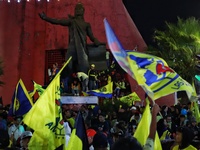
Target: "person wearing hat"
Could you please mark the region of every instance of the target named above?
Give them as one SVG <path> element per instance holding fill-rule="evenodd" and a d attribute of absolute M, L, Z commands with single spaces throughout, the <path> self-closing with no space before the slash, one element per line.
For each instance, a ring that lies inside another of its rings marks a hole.
<path fill-rule="evenodd" d="M 136 120 L 137 124 L 138 124 L 142 116 L 137 109 L 137 107 L 136 106 L 132 106 L 130 109 L 132 117 L 131 115 L 130 120 L 131 123 L 133 121 L 131 120 Z"/>
<path fill-rule="evenodd" d="M 93 143 L 93 139 L 96 133 L 97 132 L 93 129 L 87 129 L 86 131 L 89 145 L 89 147 L 90 145 L 89 150 L 94 150 Z"/>
<path fill-rule="evenodd" d="M 144 146 L 145 147 L 142 147 L 138 140 L 132 136 L 123 137 L 121 138 L 112 145 L 111 150 L 154 150 L 154 142 L 156 134 L 156 130 L 157 126 L 156 117 L 158 113 L 160 110 L 159 106 L 156 104 L 155 104 L 152 109 L 152 116 L 151 120 L 150 129 L 149 135 Z"/>
<path fill-rule="evenodd" d="M 32 132 L 30 131 L 26 131 L 22 133 L 21 138 L 20 144 L 23 150 L 28 150 L 28 144 L 32 136 Z"/>
<path fill-rule="evenodd" d="M 95 90 L 96 88 L 97 74 L 95 69 L 95 65 L 93 64 L 91 64 L 91 66 L 88 72 L 89 80 L 89 90 Z"/>

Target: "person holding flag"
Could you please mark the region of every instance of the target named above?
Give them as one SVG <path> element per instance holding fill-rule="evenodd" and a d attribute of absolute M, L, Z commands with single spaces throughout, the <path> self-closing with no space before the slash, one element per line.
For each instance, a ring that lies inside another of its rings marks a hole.
<path fill-rule="evenodd" d="M 72 59 L 70 58 L 60 70 L 56 75 L 52 81 L 50 83 L 44 92 L 30 110 L 25 116 L 23 119 L 24 124 L 25 124 L 33 130 L 34 130 L 33 134 L 29 142 L 28 147 L 29 150 L 52 150 L 60 148 L 65 148 L 65 142 L 66 144 L 65 135 L 64 123 L 63 120 L 61 107 L 60 96 L 60 73 L 69 62 Z"/>
<path fill-rule="evenodd" d="M 194 90 L 193 89 L 191 85 L 177 74 L 174 70 L 170 68 L 166 62 L 162 58 L 155 56 L 131 50 L 125 50 L 118 39 L 114 33 L 114 32 L 109 24 L 105 18 L 104 20 L 104 24 L 109 48 L 120 67 L 128 74 L 134 79 L 137 81 L 138 85 L 140 85 L 147 94 L 152 100 L 155 100 L 161 97 L 174 93 L 178 91 L 186 91 L 189 98 L 190 98 Z"/>
<path fill-rule="evenodd" d="M 122 138 L 116 142 L 114 144 L 112 148 L 110 149 L 113 150 L 135 150 L 133 149 L 142 150 L 154 150 L 154 142 L 156 135 L 156 131 L 157 123 L 156 119 L 157 115 L 160 111 L 160 109 L 158 105 L 156 104 L 155 103 L 152 109 L 152 119 L 149 129 L 150 131 L 148 137 L 146 141 L 146 143 L 143 148 L 142 146 L 139 142 L 139 139 L 136 137 L 131 137 L 133 136 Z M 145 138 L 143 137 L 145 136 L 141 135 L 142 138 Z"/>

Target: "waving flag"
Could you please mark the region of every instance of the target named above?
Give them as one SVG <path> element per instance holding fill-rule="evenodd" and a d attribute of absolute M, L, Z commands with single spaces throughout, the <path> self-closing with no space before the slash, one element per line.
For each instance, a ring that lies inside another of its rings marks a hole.
<path fill-rule="evenodd" d="M 200 121 L 200 113 L 198 103 L 198 97 L 196 91 L 196 89 L 194 83 L 192 85 L 194 89 L 194 93 L 193 93 L 191 98 L 190 99 L 191 103 L 192 101 L 191 105 L 191 108 L 190 109 L 193 113 L 193 115 L 195 118 L 198 124 Z"/>
<path fill-rule="evenodd" d="M 149 100 L 147 100 L 146 106 L 144 112 L 143 112 L 141 120 L 138 125 L 134 134 L 134 137 L 139 141 L 142 146 L 144 146 L 145 145 L 150 132 L 151 116 L 151 114 L 149 104 Z M 162 148 L 159 137 L 158 136 L 157 132 L 156 132 L 154 144 L 154 150 L 162 150 Z"/>
<path fill-rule="evenodd" d="M 32 129 L 34 130 L 34 131 L 33 135 L 29 144 L 29 149 L 36 149 L 40 150 L 45 149 L 49 150 L 54 149 L 65 143 L 65 135 L 63 123 L 62 118 L 62 112 L 60 106 L 60 78 L 58 75 L 50 84 L 44 93 L 40 97 L 29 112 L 30 113 L 27 113 L 24 119 L 23 118 L 24 123 Z"/>
<path fill-rule="evenodd" d="M 148 95 L 150 97 L 154 100 L 160 98 L 160 97 L 168 95 L 178 91 L 186 91 L 188 95 L 189 98 L 193 92 L 193 87 L 186 81 L 179 76 L 175 71 L 171 69 L 163 59 L 155 56 L 138 52 L 128 51 L 127 50 L 127 55 L 129 62 L 131 70 L 133 70 L 135 75 L 135 78 L 139 85 L 141 85 L 145 91 Z"/>
<path fill-rule="evenodd" d="M 34 86 L 34 91 L 35 89 L 38 93 L 40 97 L 41 96 L 45 90 L 42 86 L 43 85 L 38 84 L 34 81 L 33 80 Z"/>
<path fill-rule="evenodd" d="M 65 145 L 65 134 L 63 122 L 61 106 L 60 97 L 60 74 L 64 67 L 68 64 L 71 59 L 72 58 L 70 58 L 59 72 L 54 78 L 48 86 L 42 95 L 41 95 L 32 108 L 26 115 L 23 120 L 24 123 L 29 127 L 34 130 L 34 132 L 28 146 L 29 150 L 53 150 L 59 147 L 61 147 Z"/>
<path fill-rule="evenodd" d="M 33 104 L 32 100 L 22 80 L 20 79 L 18 83 L 14 92 L 14 94 L 12 98 L 11 109 L 10 107 L 9 114 L 7 115 L 14 116 L 23 116 L 25 114 L 32 108 Z"/>
<path fill-rule="evenodd" d="M 134 92 L 130 94 L 122 97 L 119 99 L 121 101 L 128 104 L 128 106 L 132 106 L 133 104 L 133 102 L 138 101 L 140 101 L 140 99 L 138 95 Z"/>
<path fill-rule="evenodd" d="M 34 81 L 32 79 L 32 81 L 34 85 L 34 90 L 29 92 L 30 97 L 33 97 L 35 94 L 37 90 L 39 96 L 41 96 L 41 94 L 46 90 L 41 86 L 43 85 L 38 84 Z"/>
<path fill-rule="evenodd" d="M 109 82 L 108 84 L 96 90 L 92 90 L 86 93 L 88 93 L 88 94 L 101 97 L 110 98 L 112 97 L 113 89 L 113 82 Z"/>
<path fill-rule="evenodd" d="M 113 55 L 117 61 L 120 66 L 133 78 L 137 81 L 137 83 L 141 86 L 151 99 L 155 100 L 159 98 L 173 93 L 179 91 L 186 91 L 188 95 L 188 97 L 191 97 L 192 92 L 193 94 L 193 89 L 191 85 L 179 76 L 175 71 L 171 69 L 163 59 L 155 56 L 137 52 L 131 51 L 125 51 L 122 47 L 115 35 L 112 29 L 106 20 L 104 20 L 104 21 L 108 43 L 109 46 Z"/>
<path fill-rule="evenodd" d="M 112 29 L 106 19 L 104 19 L 104 24 L 106 31 L 106 35 L 108 43 L 108 45 L 114 57 L 118 63 L 122 68 L 123 69 L 132 77 L 134 76 L 134 74 L 131 69 L 130 70 L 129 63 L 127 57 L 127 55 L 123 48 L 121 44 L 115 35 Z"/>

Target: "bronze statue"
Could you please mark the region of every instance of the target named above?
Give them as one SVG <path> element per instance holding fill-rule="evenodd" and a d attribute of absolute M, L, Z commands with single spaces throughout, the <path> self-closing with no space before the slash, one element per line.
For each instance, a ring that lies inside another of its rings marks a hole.
<path fill-rule="evenodd" d="M 87 35 L 93 43 L 97 46 L 101 44 L 100 43 L 93 35 L 90 23 L 84 21 L 84 10 L 85 10 L 82 4 L 83 3 L 77 3 L 75 9 L 75 14 L 76 15 L 72 16 L 70 14 L 68 19 L 55 19 L 47 17 L 45 13 L 41 13 L 39 14 L 40 18 L 52 24 L 60 25 L 64 26 L 68 26 L 69 30 L 69 43 L 66 56 L 67 61 L 69 57 L 72 56 L 72 60 L 71 61 L 68 65 L 69 72 L 71 73 L 73 69 L 74 72 L 83 72 L 87 74 L 87 73 L 89 69 L 88 52 L 87 49 Z"/>

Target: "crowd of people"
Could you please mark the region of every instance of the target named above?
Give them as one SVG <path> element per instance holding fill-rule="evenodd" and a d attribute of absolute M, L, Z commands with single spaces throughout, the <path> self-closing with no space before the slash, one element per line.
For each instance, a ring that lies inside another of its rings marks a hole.
<path fill-rule="evenodd" d="M 133 136 L 141 119 L 143 115 L 144 107 L 142 106 L 138 106 L 126 107 L 122 106 L 118 107 L 113 101 L 112 109 L 108 110 L 104 109 L 103 105 L 79 105 L 81 106 L 64 104 L 63 103 L 62 108 L 64 123 L 66 134 L 66 144 L 69 140 L 73 129 L 74 129 L 76 118 L 79 111 L 82 115 L 85 122 L 85 126 L 89 144 L 90 144 L 90 150 L 97 150 L 96 146 L 97 147 L 108 149 L 116 150 L 120 149 L 120 146 L 125 147 L 122 149 L 129 150 L 135 150 L 135 149 L 132 145 L 138 144 L 138 147 L 142 147 Z M 156 130 L 158 134 L 163 147 L 163 150 L 172 149 L 172 150 L 181 149 L 195 150 L 200 148 L 200 124 L 198 123 L 193 115 L 193 112 L 191 108 L 191 103 L 185 104 L 178 103 L 177 105 L 169 107 L 165 106 L 159 107 L 157 109 L 159 108 L 156 113 Z M 27 149 L 29 140 L 30 140 L 33 131 L 26 126 L 22 121 L 22 117 L 8 117 L 8 111 L 9 107 L 0 106 L 0 149 L 8 147 L 17 149 Z M 130 148 L 124 148 L 129 144 Z M 152 112 L 154 107 L 152 106 Z"/>
<path fill-rule="evenodd" d="M 150 127 L 150 133 L 146 144 L 142 146 L 139 143 L 135 137 L 134 139 L 134 134 L 142 118 L 145 106 L 139 105 L 134 105 L 130 106 L 126 105 L 117 105 L 119 98 L 131 92 L 129 84 L 125 78 L 123 72 L 117 73 L 115 64 L 113 64 L 106 70 L 99 72 L 95 69 L 95 65 L 92 64 L 87 74 L 81 72 L 73 73 L 71 79 L 67 81 L 67 88 L 63 86 L 66 85 L 61 78 L 61 94 L 70 93 L 75 96 L 81 96 L 82 92 L 86 92 L 90 90 L 98 89 L 100 87 L 105 86 L 108 82 L 112 81 L 114 82 L 113 93 L 113 97 L 109 99 L 112 103 L 108 110 L 103 103 L 99 103 L 99 105 L 76 105 L 62 104 L 62 112 L 64 121 L 66 144 L 69 142 L 72 131 L 75 127 L 75 123 L 78 112 L 81 113 L 84 120 L 90 150 L 99 150 L 97 149 L 105 150 L 109 149 L 114 150 L 122 150 L 120 149 L 129 150 L 141 149 L 152 150 L 153 148 L 153 142 L 155 138 L 155 133 L 157 132 L 161 142 L 163 150 L 167 150 L 171 149 L 174 150 L 182 149 L 187 150 L 200 149 L 200 124 L 194 116 L 193 111 L 192 103 L 185 104 L 179 103 L 176 105 L 170 107 L 166 106 L 162 106 L 152 105 L 152 121 Z M 28 143 L 31 138 L 34 131 L 33 131 L 22 122 L 22 116 L 8 116 L 9 106 L 4 106 L 0 105 L 0 149 L 28 149 Z M 58 64 L 56 62 L 53 66 L 51 80 L 52 80 L 59 70 Z"/>
<path fill-rule="evenodd" d="M 61 74 L 61 94 L 66 95 L 70 94 L 75 96 L 79 96 L 84 92 L 97 89 L 106 85 L 111 81 L 114 83 L 113 90 L 113 94 L 111 109 L 105 109 L 103 103 L 98 105 L 72 105 L 62 104 L 62 113 L 64 121 L 66 145 L 68 144 L 73 130 L 75 128 L 75 124 L 78 113 L 81 113 L 84 121 L 90 150 L 142 150 L 153 150 L 155 137 L 157 131 L 159 137 L 162 145 L 163 150 L 193 150 L 200 149 L 200 124 L 194 116 L 193 109 L 191 103 L 185 104 L 178 103 L 177 105 L 169 107 L 167 106 L 159 106 L 155 104 L 151 106 L 151 113 L 152 115 L 150 127 L 150 131 L 145 145 L 141 145 L 135 137 L 134 139 L 134 134 L 143 116 L 144 106 L 133 105 L 129 107 L 126 105 L 115 105 L 119 98 L 131 92 L 130 86 L 123 73 L 117 73 L 121 69 L 116 69 L 116 64 L 112 63 L 110 66 L 109 51 L 106 52 L 106 60 L 109 67 L 107 70 L 101 71 L 97 71 L 94 64 L 89 65 L 88 57 L 86 49 L 86 34 L 96 46 L 102 44 L 93 35 L 90 24 L 85 21 L 83 15 L 85 10 L 82 4 L 78 3 L 75 8 L 75 12 L 74 16 L 70 15 L 68 19 L 56 19 L 48 17 L 45 13 L 40 13 L 39 15 L 41 19 L 52 24 L 67 26 L 69 29 L 69 44 L 67 54 L 67 59 L 72 56 L 72 60 L 68 66 L 70 71 L 74 69 L 82 71 L 72 73 L 71 77 Z M 24 124 L 23 123 L 23 116 L 8 116 L 9 105 L 6 106 L 0 105 L 0 149 L 17 149 L 28 150 L 28 144 L 32 136 L 34 131 Z M 54 63 L 49 73 L 50 83 L 59 71 L 59 67 L 58 63 Z"/>
<path fill-rule="evenodd" d="M 65 75 L 63 78 L 62 74 L 64 73 L 64 70 L 61 74 L 61 94 L 64 95 L 72 95 L 77 96 L 82 95 L 82 92 L 87 92 L 91 90 L 95 90 L 102 87 L 106 85 L 110 82 L 112 81 L 113 83 L 113 96 L 118 98 L 131 92 L 130 85 L 127 78 L 126 78 L 125 74 L 122 70 L 118 68 L 119 66 L 114 62 L 112 62 L 112 64 L 106 70 L 102 71 L 97 70 L 95 64 L 91 64 L 88 73 L 80 72 L 73 72 L 70 76 L 66 77 Z M 60 69 L 58 63 L 54 63 L 52 66 L 51 73 L 49 75 L 50 83 L 59 71 Z"/>
<path fill-rule="evenodd" d="M 109 100 L 113 102 L 109 109 L 105 108 L 103 103 L 96 105 L 72 105 L 62 104 L 62 112 L 64 121 L 64 125 L 66 133 L 66 143 L 69 142 L 72 131 L 75 127 L 75 123 L 78 112 L 81 112 L 83 117 L 90 147 L 90 150 L 106 149 L 119 150 L 121 146 L 126 150 L 142 149 L 142 147 L 137 140 L 133 136 L 142 117 L 143 116 L 144 106 L 132 105 L 131 107 L 126 105 L 117 105 L 116 102 L 119 101 L 119 98 L 131 92 L 128 83 L 122 73 L 117 73 L 115 64 L 112 64 L 107 70 L 99 72 L 95 70 L 95 65 L 92 64 L 87 74 L 80 72 L 72 74 L 72 78 L 67 83 L 68 87 L 63 87 L 64 83 L 62 85 L 62 78 L 61 80 L 62 94 L 69 93 L 75 96 L 79 96 L 83 92 L 90 90 L 96 89 L 105 85 L 112 80 L 115 83 L 113 89 L 113 97 Z M 171 150 L 182 149 L 200 149 L 200 125 L 194 116 L 191 101 L 187 104 L 178 103 L 177 105 L 169 107 L 167 106 L 160 106 L 156 113 L 156 122 L 151 127 L 149 136 L 152 137 L 148 139 L 144 149 L 152 149 L 146 145 L 153 145 L 152 141 L 155 137 L 155 132 L 156 130 L 162 144 L 163 150 L 173 149 Z M 22 121 L 22 116 L 16 116 L 12 117 L 8 116 L 9 106 L 0 106 L 0 149 L 8 147 L 11 149 L 28 149 L 28 143 L 32 135 L 33 131 L 26 126 Z M 58 65 L 56 62 L 53 66 L 51 80 L 59 71 Z M 152 123 L 153 121 L 153 110 L 154 106 L 152 106 Z M 153 135 L 151 135 L 151 130 L 155 128 Z"/>
<path fill-rule="evenodd" d="M 134 137 L 134 134 L 142 118 L 145 106 L 139 105 L 135 105 L 129 106 L 125 104 L 123 105 L 118 105 L 119 98 L 131 92 L 128 81 L 125 78 L 123 72 L 117 70 L 114 62 L 108 69 L 100 72 L 96 71 L 94 63 L 91 65 L 88 74 L 81 72 L 73 73 L 72 78 L 65 83 L 61 80 L 61 94 L 70 93 L 75 96 L 81 96 L 82 92 L 86 92 L 90 90 L 98 89 L 100 87 L 105 86 L 108 82 L 113 81 L 114 85 L 113 90 L 113 97 L 108 101 L 112 101 L 111 107 L 110 105 L 108 110 L 103 102 L 96 105 L 76 105 L 62 104 L 62 112 L 64 121 L 64 125 L 66 133 L 66 145 L 69 142 L 72 131 L 75 127 L 75 123 L 78 112 L 81 112 L 85 123 L 86 132 L 88 137 L 88 142 L 90 146 L 90 150 L 98 150 L 98 148 L 104 149 L 119 150 L 123 148 L 124 150 L 145 149 L 152 149 L 153 141 L 155 137 L 156 130 L 161 142 L 163 150 L 173 149 L 171 150 L 182 149 L 194 150 L 200 148 L 200 124 L 194 116 L 193 111 L 192 103 L 184 104 L 179 103 L 171 107 L 165 106 L 153 108 L 157 106 L 152 106 L 152 123 L 155 122 L 150 127 L 150 133 L 146 143 L 143 148 Z M 4 106 L 0 105 L 0 149 L 24 149 L 28 149 L 28 143 L 31 138 L 34 131 L 33 131 L 22 122 L 22 116 L 8 116 L 9 106 Z M 53 80 L 54 76 L 60 71 L 57 63 L 54 63 L 50 80 Z M 154 108 L 156 111 L 155 115 L 153 112 Z M 67 84 L 67 88 L 63 86 Z"/>

